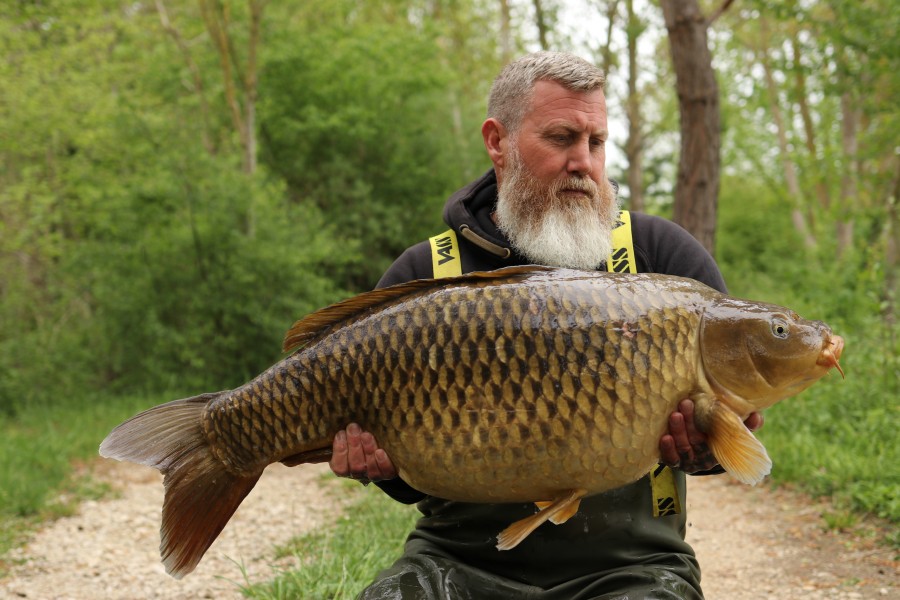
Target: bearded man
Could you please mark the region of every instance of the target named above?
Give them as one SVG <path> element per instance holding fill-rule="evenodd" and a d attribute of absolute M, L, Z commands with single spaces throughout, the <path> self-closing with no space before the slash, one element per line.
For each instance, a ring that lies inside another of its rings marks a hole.
<path fill-rule="evenodd" d="M 330 466 L 337 475 L 375 482 L 395 500 L 417 504 L 423 515 L 407 540 L 403 556 L 361 593 L 359 598 L 583 600 L 605 598 L 702 599 L 699 568 L 693 550 L 684 540 L 686 514 L 654 515 L 649 476 L 627 486 L 582 500 L 579 512 L 563 524 L 538 528 L 510 551 L 497 551 L 495 535 L 509 524 L 534 513 L 534 504 L 474 504 L 450 501 L 421 494 L 399 479 L 390 458 L 371 435 L 354 424 L 336 435 Z M 493 84 L 481 135 L 494 168 L 450 197 L 443 218 L 457 236 L 461 272 L 492 270 L 513 265 L 538 264 L 583 269 L 605 269 L 618 210 L 614 185 L 606 178 L 605 147 L 608 135 L 603 73 L 589 63 L 568 53 L 539 52 L 522 58 L 505 67 Z M 725 283 L 712 257 L 684 230 L 665 219 L 639 214 L 630 215 L 636 270 L 691 277 L 725 293 Z M 660 439 L 661 462 L 674 468 L 674 483 L 683 508 L 685 504 L 685 473 L 707 472 L 716 466 L 702 433 L 694 427 L 692 402 L 684 400 L 669 420 L 669 432 Z M 436 276 L 431 245 L 427 240 L 407 249 L 381 278 L 379 287 Z M 747 423 L 752 430 L 761 425 L 761 416 L 752 414 Z"/>

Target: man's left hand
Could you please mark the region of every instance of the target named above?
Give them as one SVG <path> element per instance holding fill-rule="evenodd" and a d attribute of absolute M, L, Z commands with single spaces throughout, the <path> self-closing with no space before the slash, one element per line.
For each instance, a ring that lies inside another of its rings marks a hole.
<path fill-rule="evenodd" d="M 669 430 L 660 440 L 659 447 L 661 455 L 661 463 L 673 468 L 678 468 L 689 474 L 712 469 L 718 464 L 707 444 L 707 435 L 699 430 L 696 426 L 694 418 L 694 405 L 693 401 L 686 399 L 680 402 L 677 411 L 672 413 L 669 418 Z M 763 415 L 755 412 L 750 414 L 744 423 L 750 431 L 755 431 L 763 426 Z"/>

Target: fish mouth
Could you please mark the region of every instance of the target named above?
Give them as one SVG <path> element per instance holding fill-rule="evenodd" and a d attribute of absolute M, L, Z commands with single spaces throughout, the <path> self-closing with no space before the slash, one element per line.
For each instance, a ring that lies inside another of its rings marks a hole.
<path fill-rule="evenodd" d="M 841 376 L 845 379 L 844 373 L 838 361 L 842 353 L 844 346 L 844 339 L 840 336 L 834 335 L 829 339 L 818 358 L 816 364 L 822 366 L 829 368 L 833 367 L 837 369 Z"/>

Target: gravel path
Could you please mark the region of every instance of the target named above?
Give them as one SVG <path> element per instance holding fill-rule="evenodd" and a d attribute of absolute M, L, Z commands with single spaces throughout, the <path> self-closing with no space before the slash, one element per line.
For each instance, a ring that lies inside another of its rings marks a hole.
<path fill-rule="evenodd" d="M 167 575 L 159 558 L 159 524 L 163 495 L 162 478 L 154 469 L 132 464 L 104 460 L 99 476 L 121 490 L 121 497 L 109 500 L 84 502 L 78 515 L 56 521 L 38 533 L 26 547 L 15 552 L 10 558 L 20 563 L 0 584 L 0 599 L 75 600 L 184 600 L 202 598 L 242 598 L 236 585 L 245 583 L 242 568 L 251 582 L 259 582 L 271 574 L 272 545 L 286 542 L 292 537 L 332 521 L 341 510 L 320 476 L 328 469 L 324 464 L 293 470 L 276 463 L 268 468 L 252 492 L 244 501 L 194 572 L 179 581 Z"/>
<path fill-rule="evenodd" d="M 689 525 L 687 539 L 695 548 L 703 573 L 703 587 L 708 600 L 817 600 L 900 599 L 900 562 L 895 560 L 896 552 L 877 544 L 873 525 L 860 526 L 853 533 L 826 531 L 821 514 L 832 509 L 824 503 L 811 501 L 805 496 L 764 486 L 748 487 L 725 475 L 721 476 L 689 478 L 688 505 Z"/>
<path fill-rule="evenodd" d="M 265 579 L 270 573 L 272 545 L 333 520 L 342 507 L 322 474 L 328 468 L 321 466 L 290 469 L 277 465 L 271 466 L 194 572 L 179 582 L 166 575 L 158 557 L 158 530 L 162 493 L 161 478 L 151 469 L 107 461 L 98 475 L 121 488 L 121 498 L 84 503 L 78 515 L 56 521 L 37 533 L 28 545 L 11 557 L 18 563 L 7 578 L 0 580 L 0 599 L 79 600 L 241 598 L 237 585 L 243 583 L 242 567 L 254 583 Z M 703 569 L 703 581 L 708 600 L 807 599 L 838 599 L 842 600 L 900 598 L 900 569 L 890 550 L 873 544 L 871 537 L 824 532 L 820 515 L 826 507 L 789 492 L 742 486 L 723 476 L 690 479 L 688 539 L 694 544 Z"/>

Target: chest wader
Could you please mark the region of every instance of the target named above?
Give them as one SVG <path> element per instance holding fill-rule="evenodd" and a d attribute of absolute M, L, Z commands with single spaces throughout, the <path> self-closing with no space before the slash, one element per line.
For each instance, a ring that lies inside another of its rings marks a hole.
<path fill-rule="evenodd" d="M 423 600 L 556 600 L 645 599 L 702 600 L 699 590 L 699 573 L 694 564 L 679 564 L 670 571 L 644 561 L 691 550 L 680 540 L 661 541 L 657 547 L 630 550 L 628 539 L 609 539 L 608 543 L 622 546 L 623 561 L 606 572 L 583 575 L 560 573 L 559 579 L 542 587 L 522 582 L 515 574 L 505 572 L 503 564 L 491 564 L 489 556 L 501 554 L 494 547 L 496 533 L 525 514 L 503 515 L 504 521 L 490 522 L 497 516 L 495 506 L 456 503 L 430 498 L 418 503 L 424 516 L 408 539 L 404 555 L 391 567 L 380 574 L 374 583 L 359 595 L 358 600 L 408 599 Z M 627 492 L 621 497 L 624 505 L 612 519 L 631 520 L 630 511 L 645 510 L 656 518 L 678 515 L 683 511 L 676 485 L 676 476 L 669 467 L 658 465 L 648 475 L 649 489 L 639 494 L 644 508 L 633 506 L 635 495 Z M 436 279 L 462 275 L 461 255 L 455 230 L 450 229 L 429 239 L 431 249 L 433 274 Z M 613 249 L 605 264 L 610 272 L 637 272 L 633 246 L 630 213 L 621 210 L 611 236 Z M 466 528 L 466 523 L 477 523 L 477 535 L 484 534 L 477 547 L 441 539 L 447 527 Z M 527 570 L 535 570 L 533 565 L 545 562 L 547 569 L 555 570 L 555 548 L 539 548 L 525 561 Z M 583 525 L 585 534 L 594 522 L 587 516 Z M 523 505 L 510 510 L 533 510 L 534 506 Z M 628 487 L 647 485 L 644 479 Z M 595 526 L 603 527 L 603 519 L 598 519 Z"/>

